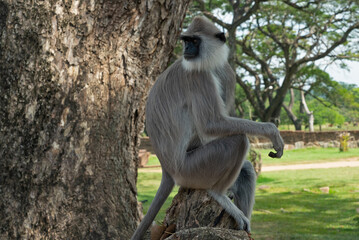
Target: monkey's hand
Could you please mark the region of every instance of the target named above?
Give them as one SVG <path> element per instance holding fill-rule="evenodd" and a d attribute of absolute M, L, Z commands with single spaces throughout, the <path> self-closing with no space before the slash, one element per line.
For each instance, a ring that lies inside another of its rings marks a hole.
<path fill-rule="evenodd" d="M 273 129 L 273 134 L 269 136 L 269 137 L 273 144 L 273 147 L 276 152 L 270 152 L 268 155 L 269 157 L 274 158 L 281 158 L 283 154 L 284 144 L 282 137 L 281 138 L 280 133 L 276 126 L 272 123 L 268 123 L 272 126 L 270 127 L 275 129 Z"/>

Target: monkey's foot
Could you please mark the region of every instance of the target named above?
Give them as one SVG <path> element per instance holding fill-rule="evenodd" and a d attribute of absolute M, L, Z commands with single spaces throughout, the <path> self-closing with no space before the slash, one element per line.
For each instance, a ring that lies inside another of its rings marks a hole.
<path fill-rule="evenodd" d="M 238 225 L 239 229 L 239 230 L 243 230 L 249 233 L 251 232 L 250 222 L 249 219 L 243 216 L 236 216 L 238 217 L 234 217 Z"/>

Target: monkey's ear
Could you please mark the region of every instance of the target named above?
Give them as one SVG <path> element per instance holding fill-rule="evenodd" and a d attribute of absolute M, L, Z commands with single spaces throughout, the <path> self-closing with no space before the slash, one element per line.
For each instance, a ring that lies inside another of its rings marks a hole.
<path fill-rule="evenodd" d="M 226 38 L 224 32 L 219 33 L 215 34 L 215 37 L 219 39 L 221 41 L 225 43 L 226 42 Z"/>

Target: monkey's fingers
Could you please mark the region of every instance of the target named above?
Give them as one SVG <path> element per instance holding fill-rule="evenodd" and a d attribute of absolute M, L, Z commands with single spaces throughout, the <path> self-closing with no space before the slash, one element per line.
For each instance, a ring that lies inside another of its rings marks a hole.
<path fill-rule="evenodd" d="M 272 158 L 276 158 L 276 153 L 272 152 L 271 152 L 267 155 Z"/>
<path fill-rule="evenodd" d="M 272 152 L 271 152 L 267 155 L 272 158 L 281 158 L 282 154 L 282 151 L 277 151 L 276 153 Z"/>

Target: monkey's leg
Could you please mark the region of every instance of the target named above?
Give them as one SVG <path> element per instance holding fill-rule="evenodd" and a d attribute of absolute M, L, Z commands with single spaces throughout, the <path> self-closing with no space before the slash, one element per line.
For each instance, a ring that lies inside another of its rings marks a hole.
<path fill-rule="evenodd" d="M 179 185 L 190 188 L 201 189 L 211 189 L 218 193 L 225 193 L 234 183 L 238 176 L 246 154 L 249 147 L 249 143 L 247 137 L 244 135 L 234 135 L 214 140 L 194 150 L 187 154 L 184 160 L 183 166 L 180 170 L 180 175 L 176 176 L 176 181 Z"/>
<path fill-rule="evenodd" d="M 196 149 L 192 152 L 188 154 L 185 160 L 184 167 L 182 168 L 180 181 L 176 181 L 183 187 L 209 189 L 209 193 L 228 213 L 234 217 L 238 224 L 240 229 L 244 229 L 250 232 L 250 224 L 249 220 L 241 210 L 224 194 L 228 189 L 237 179 L 249 146 L 248 138 L 244 135 L 235 135 L 217 139 Z"/>
<path fill-rule="evenodd" d="M 140 240 L 144 235 L 147 230 L 152 223 L 155 217 L 174 187 L 174 181 L 170 175 L 165 171 L 163 170 L 162 174 L 162 178 L 160 186 L 157 192 L 153 201 L 152 202 L 148 211 L 135 232 L 132 237 L 131 240 Z"/>
<path fill-rule="evenodd" d="M 244 214 L 229 198 L 229 197 L 223 194 L 218 193 L 212 190 L 208 190 L 208 193 L 225 209 L 227 213 L 228 213 L 235 219 L 238 224 L 240 229 L 246 230 L 248 232 L 252 231 L 251 230 L 250 225 L 250 221 Z"/>
<path fill-rule="evenodd" d="M 251 163 L 247 160 L 245 160 L 242 167 L 239 175 L 235 182 L 230 189 L 234 196 L 234 202 L 237 207 L 243 212 L 248 219 L 251 219 L 251 216 L 253 208 L 255 196 L 256 174 L 254 169 Z"/>

